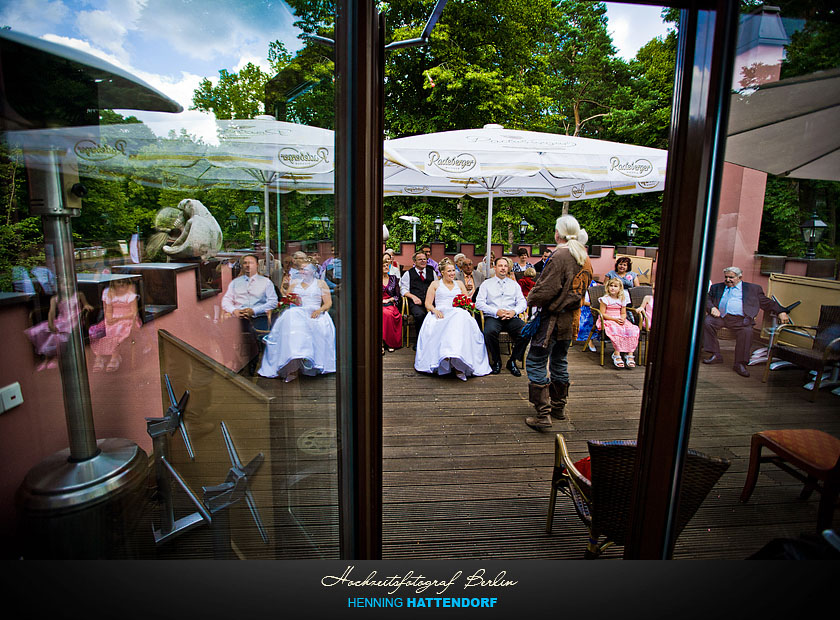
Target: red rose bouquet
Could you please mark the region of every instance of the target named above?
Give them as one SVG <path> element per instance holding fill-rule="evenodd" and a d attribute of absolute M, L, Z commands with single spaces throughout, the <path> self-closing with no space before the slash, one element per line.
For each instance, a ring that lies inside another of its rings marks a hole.
<path fill-rule="evenodd" d="M 459 294 L 454 298 L 452 303 L 453 307 L 465 309 L 472 314 L 476 314 L 477 310 L 472 300 L 467 296 L 463 294 Z"/>
<path fill-rule="evenodd" d="M 281 312 L 291 306 L 297 306 L 301 305 L 301 301 L 299 295 L 292 293 L 288 293 L 281 298 L 279 305 L 279 309 Z"/>

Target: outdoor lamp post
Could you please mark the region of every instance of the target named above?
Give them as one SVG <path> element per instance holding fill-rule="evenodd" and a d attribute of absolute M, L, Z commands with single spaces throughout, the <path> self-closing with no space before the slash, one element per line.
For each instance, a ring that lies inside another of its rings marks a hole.
<path fill-rule="evenodd" d="M 262 218 L 262 209 L 255 203 L 246 209 L 245 213 L 248 218 L 252 240 L 252 246 L 256 249 L 256 239 L 260 226 Z"/>
<path fill-rule="evenodd" d="M 633 245 L 633 239 L 635 238 L 637 231 L 639 227 L 637 225 L 634 220 L 631 220 L 631 223 L 627 225 L 626 231 L 628 239 L 628 245 L 631 246 Z"/>
<path fill-rule="evenodd" d="M 417 225 L 421 219 L 415 216 L 402 215 L 398 217 L 403 220 L 407 221 L 412 224 L 412 242 L 416 244 L 416 239 L 417 241 L 416 234 Z"/>
<path fill-rule="evenodd" d="M 806 259 L 812 259 L 816 258 L 816 246 L 819 242 L 828 226 L 818 216 L 815 209 L 809 218 L 802 222 L 800 226 L 803 240 L 806 245 Z"/>
<path fill-rule="evenodd" d="M 443 220 L 438 216 L 434 221 L 434 226 L 435 242 L 439 242 L 439 239 L 442 228 Z"/>
<path fill-rule="evenodd" d="M 238 219 L 236 215 L 235 214 L 231 214 L 227 219 L 229 226 L 230 230 L 236 231 L 238 224 Z"/>
<path fill-rule="evenodd" d="M 524 236 L 529 228 L 529 224 L 524 218 L 519 222 L 520 243 L 524 243 Z"/>
<path fill-rule="evenodd" d="M 323 215 L 325 216 L 316 217 L 312 218 L 312 221 L 320 223 L 322 234 L 322 238 L 329 239 L 329 232 L 331 228 L 331 220 L 329 216 Z"/>

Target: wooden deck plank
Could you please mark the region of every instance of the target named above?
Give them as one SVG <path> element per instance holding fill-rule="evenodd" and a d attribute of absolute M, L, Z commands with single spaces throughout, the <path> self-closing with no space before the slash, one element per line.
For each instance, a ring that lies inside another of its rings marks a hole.
<path fill-rule="evenodd" d="M 525 377 L 515 378 L 508 373 L 471 379 L 466 384 L 450 377 L 427 376 L 414 371 L 411 349 L 389 353 L 384 357 L 383 432 L 383 555 L 385 559 L 580 559 L 586 544 L 586 532 L 566 498 L 559 496 L 552 536 L 544 533 L 554 455 L 554 433 L 563 432 L 573 457 L 586 456 L 588 439 L 636 439 L 645 369 L 623 370 L 598 365 L 598 355 L 582 352 L 579 345 L 568 354 L 572 379 L 568 406 L 569 420 L 555 423 L 551 432 L 537 433 L 526 426 L 522 418 L 531 414 Z M 751 378 L 740 378 L 726 365 L 700 368 L 692 420 L 690 448 L 730 459 L 731 466 L 678 539 L 674 556 L 683 559 L 736 559 L 748 557 L 772 539 L 814 530 L 818 497 L 799 501 L 800 483 L 772 466 L 764 466 L 749 504 L 738 501 L 745 477 L 751 434 L 766 428 L 819 428 L 840 438 L 840 398 L 823 393 L 816 403 L 810 403 L 799 372 L 779 371 L 766 385 L 761 382 L 763 367 L 753 367 Z M 259 378 L 254 382 L 277 397 L 271 438 L 273 470 L 287 472 L 274 482 L 287 496 L 274 526 L 277 558 L 338 557 L 338 524 L 335 431 L 335 377 L 301 378 L 292 384 Z M 302 435 L 312 429 L 323 432 L 326 443 L 306 451 L 299 445 Z M 243 429 L 242 444 L 247 447 L 266 439 Z M 621 547 L 605 552 L 604 559 L 621 558 Z"/>

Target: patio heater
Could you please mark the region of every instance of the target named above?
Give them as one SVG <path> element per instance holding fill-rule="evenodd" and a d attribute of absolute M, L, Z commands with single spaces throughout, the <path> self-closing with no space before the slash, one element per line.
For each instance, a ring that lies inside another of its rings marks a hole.
<path fill-rule="evenodd" d="M 628 240 L 628 246 L 633 246 L 633 241 L 639 228 L 635 221 L 631 220 L 626 229 L 626 232 Z"/>
<path fill-rule="evenodd" d="M 806 245 L 806 253 L 805 258 L 811 260 L 816 258 L 816 246 L 819 242 L 828 226 L 818 216 L 815 209 L 809 218 L 805 220 L 800 224 L 800 228 L 803 240 Z"/>
<path fill-rule="evenodd" d="M 440 236 L 442 229 L 443 220 L 438 216 L 433 222 L 434 228 L 435 242 L 438 243 L 440 242 Z"/>
<path fill-rule="evenodd" d="M 257 237 L 261 224 L 263 213 L 262 208 L 256 203 L 254 203 L 246 209 L 245 213 L 248 219 L 251 234 L 252 246 L 256 252 L 256 245 Z"/>
<path fill-rule="evenodd" d="M 18 505 L 23 517 L 25 556 L 33 558 L 64 559 L 101 558 L 128 552 L 131 524 L 127 515 L 134 516 L 147 472 L 147 456 L 137 445 L 126 439 L 96 439 L 82 325 L 79 320 L 58 355 L 69 447 L 51 455 L 28 471 L 18 491 Z M 95 124 L 99 109 L 123 108 L 173 112 L 182 112 L 181 106 L 128 73 L 83 52 L 4 29 L 0 36 L 0 129 L 28 129 Z M 75 303 L 77 292 L 71 218 L 79 215 L 86 188 L 78 182 L 73 155 L 58 145 L 33 151 L 23 147 L 29 175 L 30 212 L 42 217 L 47 262 L 55 274 L 60 302 Z M 64 99 L 66 92 L 75 92 L 73 100 Z"/>
<path fill-rule="evenodd" d="M 519 239 L 520 244 L 524 243 L 524 237 L 530 225 L 524 218 L 520 221 L 519 225 L 520 241 Z"/>

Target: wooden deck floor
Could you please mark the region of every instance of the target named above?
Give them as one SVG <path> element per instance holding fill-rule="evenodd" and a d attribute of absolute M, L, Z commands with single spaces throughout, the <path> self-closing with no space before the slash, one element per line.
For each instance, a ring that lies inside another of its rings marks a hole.
<path fill-rule="evenodd" d="M 574 455 L 585 456 L 587 439 L 635 439 L 645 370 L 600 367 L 596 353 L 583 353 L 578 345 L 569 355 L 572 378 L 567 421 L 557 422 L 551 432 L 534 432 L 522 420 L 532 411 L 527 399 L 527 378 L 513 378 L 509 373 L 460 381 L 452 377 L 434 377 L 415 372 L 410 348 L 387 354 L 384 363 L 384 559 L 581 559 L 587 534 L 567 500 L 560 496 L 552 536 L 544 533 L 555 432 L 563 432 Z M 817 500 L 798 501 L 800 486 L 794 479 L 769 465 L 763 470 L 750 503 L 737 502 L 746 472 L 751 433 L 768 428 L 818 428 L 840 437 L 840 398 L 824 391 L 816 403 L 810 403 L 801 387 L 802 373 L 796 370 L 775 370 L 768 385 L 761 383 L 761 367 L 754 367 L 751 378 L 741 378 L 727 364 L 700 369 L 690 446 L 707 454 L 729 458 L 732 465 L 677 541 L 675 559 L 743 559 L 776 537 L 794 537 L 815 529 Z M 283 557 L 338 557 L 334 454 L 327 459 L 314 459 L 307 476 L 309 486 L 295 490 L 290 502 L 296 523 L 279 526 Z M 326 429 L 333 414 L 332 376 L 300 381 L 294 396 L 299 404 L 310 403 L 305 416 L 321 418 Z M 258 385 L 288 400 L 288 384 L 260 379 Z M 621 558 L 621 547 L 605 553 L 605 558 Z"/>

